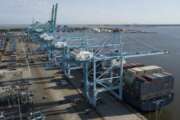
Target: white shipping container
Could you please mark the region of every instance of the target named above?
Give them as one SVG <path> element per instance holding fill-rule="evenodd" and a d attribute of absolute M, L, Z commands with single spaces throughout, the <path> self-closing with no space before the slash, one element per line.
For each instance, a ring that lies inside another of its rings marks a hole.
<path fill-rule="evenodd" d="M 147 74 L 159 73 L 163 71 L 161 67 L 152 65 L 150 66 L 145 66 L 140 68 L 143 69 L 146 75 Z"/>

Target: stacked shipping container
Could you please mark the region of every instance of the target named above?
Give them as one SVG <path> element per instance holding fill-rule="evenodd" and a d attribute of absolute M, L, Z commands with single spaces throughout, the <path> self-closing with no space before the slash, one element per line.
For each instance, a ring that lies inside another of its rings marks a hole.
<path fill-rule="evenodd" d="M 164 106 L 170 103 L 173 99 L 173 86 L 174 80 L 173 76 L 169 73 L 165 72 L 161 67 L 157 66 L 149 66 L 137 65 L 139 66 L 133 65 L 129 65 L 129 67 L 125 67 L 124 77 L 124 81 L 125 83 L 123 91 L 124 95 L 123 94 L 125 101 L 126 101 L 133 106 L 137 108 L 142 111 L 154 111 L 157 109 L 159 109 Z"/>

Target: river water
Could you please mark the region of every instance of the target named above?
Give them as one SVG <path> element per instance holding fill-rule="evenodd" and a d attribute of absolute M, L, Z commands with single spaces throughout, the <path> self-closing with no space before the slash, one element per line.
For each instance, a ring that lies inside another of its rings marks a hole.
<path fill-rule="evenodd" d="M 81 36 L 85 36 L 91 39 L 91 38 L 95 40 L 95 42 L 91 42 L 97 44 L 102 44 L 101 42 L 106 39 L 107 41 L 112 42 L 117 42 L 121 38 L 124 44 L 124 51 L 132 52 L 137 51 L 158 50 L 168 50 L 170 54 L 164 55 L 152 56 L 133 59 L 127 60 L 130 62 L 137 62 L 154 65 L 158 65 L 163 67 L 166 70 L 174 75 L 175 79 L 174 89 L 175 95 L 174 101 L 169 105 L 162 109 L 160 112 L 156 113 L 150 113 L 146 114 L 147 118 L 150 120 L 180 120 L 180 113 L 179 115 L 180 107 L 180 93 L 179 95 L 180 89 L 180 80 L 179 82 L 180 76 L 179 70 L 180 68 L 180 26 L 140 26 L 134 27 L 118 26 L 118 27 L 136 30 L 140 30 L 145 31 L 150 33 L 124 33 L 120 35 L 121 34 L 115 33 L 81 33 L 75 34 L 77 33 L 67 33 L 67 36 L 71 36 L 69 35 L 76 36 L 74 35 Z"/>
<path fill-rule="evenodd" d="M 179 82 L 180 76 L 179 72 L 180 64 L 180 27 L 173 27 L 168 26 L 164 27 L 150 27 L 142 28 L 140 29 L 145 29 L 151 31 L 156 32 L 156 34 L 151 41 L 151 39 L 148 39 L 148 42 L 146 38 L 142 41 L 146 41 L 157 48 L 161 49 L 165 49 L 169 50 L 169 54 L 167 55 L 158 55 L 160 56 L 147 57 L 139 59 L 135 59 L 135 61 L 142 62 L 148 64 L 156 64 L 161 66 L 174 75 L 175 79 L 174 89 L 175 95 L 174 101 L 169 105 L 160 111 L 159 115 L 155 114 L 157 113 L 146 114 L 147 117 L 151 120 L 157 120 L 155 119 L 162 120 L 179 120 L 180 118 L 180 113 L 179 115 L 180 107 L 180 93 L 179 95 L 180 89 L 180 80 Z"/>

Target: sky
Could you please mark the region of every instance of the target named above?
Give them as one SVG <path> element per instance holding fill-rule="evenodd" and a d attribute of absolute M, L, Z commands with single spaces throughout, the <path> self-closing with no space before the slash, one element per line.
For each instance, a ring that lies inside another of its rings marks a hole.
<path fill-rule="evenodd" d="M 33 20 L 37 20 L 41 22 L 47 22 L 50 18 L 51 8 L 53 3 L 59 3 L 58 15 L 57 22 L 59 24 L 180 24 L 180 0 L 0 0 L 0 24 L 30 24 Z"/>

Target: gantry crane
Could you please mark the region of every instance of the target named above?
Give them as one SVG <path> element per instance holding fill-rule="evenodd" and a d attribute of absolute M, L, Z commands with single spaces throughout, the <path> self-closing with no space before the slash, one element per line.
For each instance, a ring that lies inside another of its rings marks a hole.
<path fill-rule="evenodd" d="M 165 50 L 161 51 L 160 50 L 156 51 L 143 51 L 127 52 L 123 51 L 124 46 L 123 45 L 122 39 L 120 39 L 119 43 L 113 44 L 109 42 L 108 43 L 104 42 L 103 44 L 99 45 L 92 45 L 91 46 L 90 41 L 83 40 L 85 41 L 79 40 L 80 44 L 76 45 L 77 44 L 70 44 L 66 43 L 66 46 L 63 47 L 63 66 L 62 68 L 64 72 L 67 77 L 71 78 L 71 70 L 73 70 L 81 68 L 83 69 L 83 76 L 82 80 L 83 86 L 83 93 L 84 95 L 88 100 L 91 105 L 96 106 L 97 99 L 100 93 L 105 92 L 109 92 L 113 95 L 120 100 L 122 100 L 123 77 L 123 71 L 124 73 L 123 67 L 124 63 L 127 59 L 140 57 L 166 54 L 169 52 Z"/>
<path fill-rule="evenodd" d="M 57 15 L 58 5 L 56 2 L 56 4 L 52 6 L 51 17 L 51 19 L 47 22 L 44 24 L 39 23 L 41 22 L 36 22 L 31 25 L 27 28 L 28 38 L 34 42 L 39 44 L 40 45 L 39 49 L 45 51 L 47 51 L 48 55 L 48 61 L 52 63 L 53 49 L 53 41 L 57 38 L 55 37 L 56 27 L 56 23 Z M 48 62 L 48 66 L 50 65 Z"/>

